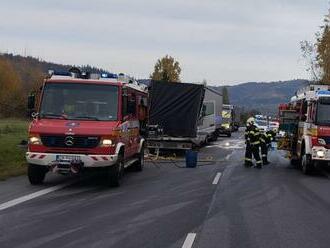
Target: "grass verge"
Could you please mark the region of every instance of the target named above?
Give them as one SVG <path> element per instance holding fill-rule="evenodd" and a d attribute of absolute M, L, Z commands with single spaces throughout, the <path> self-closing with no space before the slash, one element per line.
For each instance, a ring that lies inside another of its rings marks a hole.
<path fill-rule="evenodd" d="M 4 180 L 10 177 L 15 176 L 21 175 L 26 173 L 25 149 L 18 147 L 19 143 L 23 140 L 27 140 L 27 134 L 28 122 L 27 120 L 9 119 L 0 119 L 0 180 Z"/>

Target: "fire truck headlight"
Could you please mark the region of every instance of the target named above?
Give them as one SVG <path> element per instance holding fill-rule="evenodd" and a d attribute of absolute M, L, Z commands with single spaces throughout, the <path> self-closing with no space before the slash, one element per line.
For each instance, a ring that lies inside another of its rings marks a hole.
<path fill-rule="evenodd" d="M 323 139 L 319 138 L 318 141 L 319 144 L 322 145 L 326 145 L 326 141 Z"/>
<path fill-rule="evenodd" d="M 325 157 L 325 151 L 320 150 L 318 151 L 317 152 L 317 156 L 321 158 Z"/>
<path fill-rule="evenodd" d="M 40 137 L 36 136 L 32 136 L 30 137 L 29 138 L 29 144 L 37 145 L 41 145 L 42 144 L 41 141 Z"/>
<path fill-rule="evenodd" d="M 113 143 L 111 139 L 103 139 L 101 142 L 101 146 L 108 147 L 113 145 Z"/>

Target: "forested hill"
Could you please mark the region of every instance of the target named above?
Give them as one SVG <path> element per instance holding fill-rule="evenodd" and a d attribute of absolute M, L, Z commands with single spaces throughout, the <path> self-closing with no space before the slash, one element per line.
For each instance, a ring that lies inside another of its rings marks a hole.
<path fill-rule="evenodd" d="M 58 64 L 41 60 L 37 58 L 31 57 L 24 57 L 19 55 L 7 54 L 0 54 L 0 60 L 3 59 L 9 62 L 14 68 L 20 79 L 21 79 L 23 88 L 26 89 L 30 88 L 33 83 L 32 81 L 37 79 L 42 78 L 47 74 L 49 70 L 68 71 L 72 66 L 79 66 L 82 70 L 91 72 L 100 73 L 107 72 L 100 68 L 95 67 L 88 65 L 68 65 Z"/>
<path fill-rule="evenodd" d="M 288 102 L 298 89 L 307 85 L 310 82 L 306 80 L 291 80 L 289 81 L 282 81 L 266 83 L 262 83 L 252 82 L 240 84 L 233 86 L 228 86 L 228 88 L 230 103 L 236 105 L 243 107 L 248 110 L 254 109 L 259 111 L 264 114 L 270 113 L 274 114 L 277 113 L 277 108 L 280 103 L 284 103 Z"/>

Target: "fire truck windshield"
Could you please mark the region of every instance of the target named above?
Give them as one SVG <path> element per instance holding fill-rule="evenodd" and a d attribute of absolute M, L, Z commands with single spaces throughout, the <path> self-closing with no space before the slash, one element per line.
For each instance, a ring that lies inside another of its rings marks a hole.
<path fill-rule="evenodd" d="M 322 125 L 330 125 L 330 98 L 320 98 L 318 103 L 317 112 L 317 124 Z"/>
<path fill-rule="evenodd" d="M 40 118 L 77 120 L 93 120 L 108 121 L 117 120 L 118 102 L 118 87 L 111 85 L 86 84 L 76 83 L 47 83 L 44 88 L 43 96 L 40 108 Z"/>

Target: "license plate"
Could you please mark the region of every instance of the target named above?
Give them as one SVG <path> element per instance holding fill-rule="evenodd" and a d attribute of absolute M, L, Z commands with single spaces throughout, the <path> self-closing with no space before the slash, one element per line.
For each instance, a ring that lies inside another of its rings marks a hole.
<path fill-rule="evenodd" d="M 80 156 L 68 155 L 57 155 L 56 157 L 56 161 L 78 161 L 82 160 L 80 158 Z"/>

